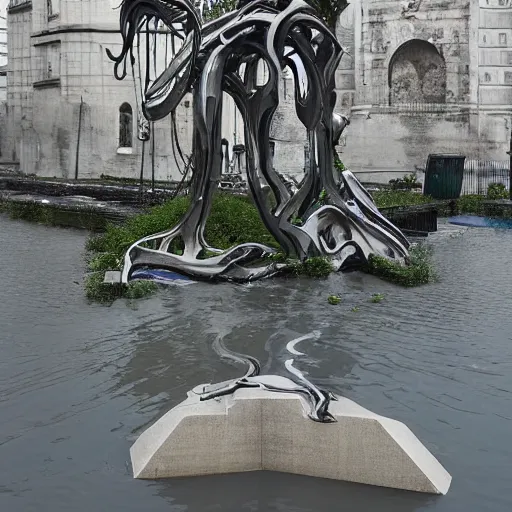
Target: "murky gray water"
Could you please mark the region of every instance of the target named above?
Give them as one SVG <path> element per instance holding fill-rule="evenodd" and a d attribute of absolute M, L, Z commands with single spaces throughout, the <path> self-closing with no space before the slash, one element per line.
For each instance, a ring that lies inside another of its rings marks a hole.
<path fill-rule="evenodd" d="M 338 275 L 326 281 L 269 281 L 248 287 L 198 284 L 183 288 L 170 288 L 155 298 L 129 304 L 120 300 L 110 308 L 86 304 L 81 287 L 84 233 L 0 219 L 0 512 L 260 511 L 318 512 L 351 511 L 407 512 L 414 511 L 507 511 L 512 509 L 512 231 L 471 230 L 459 237 L 438 242 L 436 251 L 442 283 L 406 291 L 362 274 Z M 309 354 L 299 365 L 315 381 L 379 413 L 405 422 L 454 476 L 449 495 L 438 497 L 281 474 L 257 473 L 153 482 L 132 480 L 128 448 L 144 427 L 183 399 L 187 390 L 199 383 L 220 381 L 240 374 L 240 370 L 220 360 L 210 347 L 215 336 L 222 334 L 228 347 L 260 357 L 266 373 L 283 373 L 286 341 L 316 329 L 322 332 L 320 341 L 299 346 Z M 328 306 L 327 295 L 340 292 L 345 298 L 340 306 Z M 372 293 L 385 293 L 386 299 L 378 305 L 367 302 Z"/>

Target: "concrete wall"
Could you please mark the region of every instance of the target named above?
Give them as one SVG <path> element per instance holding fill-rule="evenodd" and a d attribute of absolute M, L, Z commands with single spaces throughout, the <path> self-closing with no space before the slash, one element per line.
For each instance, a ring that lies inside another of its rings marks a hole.
<path fill-rule="evenodd" d="M 19 0 L 8 13 L 8 60 L 7 83 L 7 101 L 6 124 L 8 135 L 5 140 L 2 150 L 3 157 L 14 161 L 21 160 L 22 135 L 23 131 L 31 126 L 32 120 L 32 84 L 34 80 L 32 68 L 31 55 L 32 48 L 30 39 L 32 22 L 32 10 L 29 3 Z"/>

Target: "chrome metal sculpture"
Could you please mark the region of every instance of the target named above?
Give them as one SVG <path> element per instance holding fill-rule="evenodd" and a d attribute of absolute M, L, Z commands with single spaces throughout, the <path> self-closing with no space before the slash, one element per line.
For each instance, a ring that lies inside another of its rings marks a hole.
<path fill-rule="evenodd" d="M 355 262 L 365 262 L 371 253 L 401 262 L 407 258 L 409 243 L 400 231 L 380 214 L 372 199 L 350 171 L 342 172 L 340 184 L 336 181 L 333 166 L 333 149 L 347 123 L 347 119 L 334 113 L 335 97 L 334 84 L 335 71 L 343 52 L 334 35 L 304 0 L 240 0 L 237 9 L 203 25 L 197 8 L 188 0 L 124 0 L 121 7 L 120 21 L 123 44 L 120 56 L 107 55 L 115 62 L 115 77 L 122 80 L 127 74 L 127 63 L 132 67 L 142 120 L 156 121 L 172 114 L 186 93 L 193 92 L 194 125 L 190 208 L 182 220 L 167 231 L 143 238 L 132 245 L 126 252 L 122 276 L 124 284 L 129 281 L 134 271 L 140 268 L 168 269 L 194 277 L 247 281 L 274 274 L 282 268 L 266 256 L 275 252 L 272 248 L 256 243 L 243 244 L 225 251 L 209 246 L 203 234 L 214 192 L 218 187 L 222 165 L 222 147 L 221 124 L 223 92 L 233 98 L 244 120 L 247 184 L 265 225 L 286 255 L 302 260 L 315 256 L 327 256 L 341 269 Z M 273 116 L 280 102 L 278 85 L 286 68 L 290 68 L 294 76 L 296 114 L 306 130 L 310 149 L 309 166 L 299 184 L 289 183 L 272 167 L 269 134 Z M 154 38 L 164 31 L 180 42 L 161 74 L 156 75 L 157 49 L 151 56 L 147 44 L 145 62 L 141 65 L 139 45 L 142 37 Z M 262 61 L 268 72 L 268 80 L 261 86 L 257 79 L 258 67 Z M 173 249 L 178 239 L 183 249 L 179 254 Z M 321 194 L 325 203 L 318 208 Z M 302 219 L 300 226 L 291 220 Z M 149 124 L 142 123 L 146 134 Z"/>
<path fill-rule="evenodd" d="M 246 364 L 248 368 L 244 376 L 233 380 L 206 387 L 199 396 L 201 401 L 217 398 L 231 393 L 241 388 L 258 388 L 274 392 L 299 394 L 305 398 L 309 405 L 310 410 L 308 415 L 312 420 L 325 423 L 336 421 L 328 410 L 330 400 L 337 400 L 333 394 L 317 387 L 307 379 L 301 371 L 294 367 L 294 359 L 285 360 L 285 368 L 293 375 L 292 379 L 276 375 L 260 375 L 260 365 L 257 359 L 250 356 L 236 353 L 227 349 L 223 344 L 221 339 L 217 337 L 214 348 L 220 356 L 227 358 L 236 362 Z M 295 350 L 295 345 L 307 339 L 318 338 L 319 332 L 313 332 L 292 340 L 287 344 L 286 348 L 289 353 L 295 355 L 306 355 Z"/>

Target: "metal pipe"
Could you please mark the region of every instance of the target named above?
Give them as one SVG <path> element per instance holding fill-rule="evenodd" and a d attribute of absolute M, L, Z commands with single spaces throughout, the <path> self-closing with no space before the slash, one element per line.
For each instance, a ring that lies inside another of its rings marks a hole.
<path fill-rule="evenodd" d="M 145 145 L 146 141 L 144 140 L 143 139 L 142 144 L 141 163 L 140 168 L 139 189 L 140 197 L 140 201 L 142 204 L 144 197 L 144 165 L 145 149 Z"/>
<path fill-rule="evenodd" d="M 151 181 L 152 192 L 154 195 L 155 189 L 155 136 L 154 123 L 151 123 L 151 166 L 152 170 Z"/>
<path fill-rule="evenodd" d="M 82 114 L 83 102 L 83 98 L 81 95 L 81 98 L 79 110 L 79 120 L 77 138 L 76 160 L 75 163 L 75 180 L 78 180 L 79 168 L 79 160 L 80 138 L 81 134 Z"/>
<path fill-rule="evenodd" d="M 508 152 L 506 153 L 508 154 L 510 158 L 509 165 L 509 198 L 512 202 L 512 132 L 511 130 L 510 141 L 510 147 Z"/>

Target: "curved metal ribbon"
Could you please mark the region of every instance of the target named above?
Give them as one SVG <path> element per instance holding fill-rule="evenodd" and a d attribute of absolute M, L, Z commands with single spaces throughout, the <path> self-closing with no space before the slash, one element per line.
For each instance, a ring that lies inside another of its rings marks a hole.
<path fill-rule="evenodd" d="M 173 270 L 196 278 L 248 281 L 275 274 L 283 268 L 265 257 L 275 250 L 257 243 L 243 244 L 225 251 L 209 246 L 204 236 L 204 229 L 221 174 L 223 159 L 221 127 L 223 93 L 228 93 L 234 100 L 244 120 L 247 183 L 265 225 L 285 254 L 302 260 L 314 256 L 323 256 L 333 259 L 341 269 L 366 261 L 372 253 L 403 263 L 407 261 L 409 243 L 401 231 L 379 213 L 372 199 L 352 173 L 346 171 L 341 174 L 341 186 L 336 182 L 333 164 L 333 150 L 349 120 L 334 113 L 335 70 L 344 52 L 332 32 L 305 1 L 256 0 L 239 2 L 238 8 L 202 26 L 198 11 L 190 0 L 123 0 L 120 17 L 123 46 L 119 56 L 108 55 L 115 62 L 114 73 L 117 79 L 125 78 L 127 58 L 134 70 L 141 34 L 153 27 L 157 38 L 160 25 L 180 42 L 160 75 L 150 79 L 151 67 L 147 60 L 136 82 L 144 116 L 151 121 L 171 115 L 185 94 L 192 91 L 194 111 L 191 204 L 183 219 L 171 229 L 143 238 L 132 245 L 125 254 L 122 281 L 127 284 L 136 268 L 153 267 Z M 294 77 L 296 114 L 307 132 L 310 152 L 309 165 L 300 183 L 292 183 L 273 167 L 269 135 L 274 115 L 280 103 L 279 85 L 286 67 L 290 68 Z M 259 62 L 264 62 L 269 76 L 263 85 L 258 84 L 257 75 Z M 172 248 L 179 242 L 183 249 L 181 254 Z"/>

